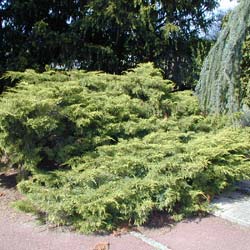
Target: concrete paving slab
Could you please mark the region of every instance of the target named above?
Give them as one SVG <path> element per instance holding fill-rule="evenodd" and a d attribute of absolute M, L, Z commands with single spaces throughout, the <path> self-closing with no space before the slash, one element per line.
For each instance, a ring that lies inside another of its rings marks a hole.
<path fill-rule="evenodd" d="M 250 227 L 250 193 L 248 192 L 250 189 L 250 181 L 246 181 L 239 184 L 238 185 L 235 192 L 229 192 L 225 193 L 214 199 L 211 206 L 214 210 L 212 213 L 216 216 L 220 217 L 243 226 Z"/>

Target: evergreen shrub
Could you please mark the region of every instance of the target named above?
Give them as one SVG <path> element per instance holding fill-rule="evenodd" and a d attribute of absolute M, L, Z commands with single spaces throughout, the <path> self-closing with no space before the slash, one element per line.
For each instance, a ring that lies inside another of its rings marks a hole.
<path fill-rule="evenodd" d="M 124 223 L 139 225 L 145 223 L 153 211 L 163 211 L 177 220 L 189 215 L 208 211 L 209 197 L 220 192 L 236 181 L 250 177 L 249 161 L 250 147 L 250 132 L 248 128 L 234 128 L 229 126 L 224 119 L 210 116 L 206 117 L 200 112 L 197 101 L 190 91 L 172 93 L 174 83 L 163 79 L 160 71 L 149 64 L 142 64 L 120 76 L 96 72 L 73 71 L 67 72 L 57 72 L 51 71 L 40 74 L 30 70 L 23 73 L 9 72 L 7 77 L 19 77 L 20 81 L 16 88 L 12 88 L 1 96 L 0 127 L 0 145 L 13 163 L 22 167 L 30 172 L 30 177 L 20 182 L 17 187 L 27 196 L 28 207 L 46 215 L 47 220 L 59 225 L 70 225 L 82 232 L 90 232 L 111 230 Z M 23 203 L 18 205 L 27 208 Z"/>

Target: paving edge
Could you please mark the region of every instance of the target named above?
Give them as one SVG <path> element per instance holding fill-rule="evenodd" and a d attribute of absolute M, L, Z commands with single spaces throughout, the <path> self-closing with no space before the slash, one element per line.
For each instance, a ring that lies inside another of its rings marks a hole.
<path fill-rule="evenodd" d="M 247 228 L 250 228 L 250 222 L 242 220 L 243 219 L 230 215 L 228 215 L 220 211 L 216 211 L 211 214 L 217 217 L 221 218 L 229 222 L 236 224 L 240 226 L 243 226 Z"/>
<path fill-rule="evenodd" d="M 144 235 L 144 234 L 132 231 L 131 233 L 130 231 L 130 235 L 131 235 L 141 240 L 149 245 L 150 245 L 156 249 L 154 250 L 171 250 L 171 249 L 164 245 Z"/>

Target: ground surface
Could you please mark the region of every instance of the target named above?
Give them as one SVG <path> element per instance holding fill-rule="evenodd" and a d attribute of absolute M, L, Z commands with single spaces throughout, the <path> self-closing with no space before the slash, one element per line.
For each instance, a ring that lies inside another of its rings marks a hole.
<path fill-rule="evenodd" d="M 213 214 L 217 216 L 238 224 L 248 227 L 250 227 L 250 181 L 246 181 L 239 184 L 238 185 L 236 191 L 232 192 L 229 192 L 225 193 L 213 201 L 214 206 L 218 209 Z"/>
<path fill-rule="evenodd" d="M 0 186 L 0 250 L 92 250 L 98 242 L 106 242 L 110 243 L 110 250 L 192 250 L 250 250 L 250 228 L 233 223 L 218 217 L 212 216 L 201 219 L 196 219 L 184 221 L 173 226 L 167 226 L 159 228 L 149 228 L 143 227 L 139 228 L 139 232 L 132 232 L 117 237 L 113 235 L 101 236 L 94 235 L 86 236 L 71 232 L 64 232 L 60 229 L 51 229 L 46 226 L 38 225 L 36 219 L 32 216 L 15 211 L 11 206 L 12 201 L 22 198 L 13 185 L 13 180 L 11 175 L 7 178 L 0 174 L 0 182 L 2 182 L 2 186 Z M 250 216 L 248 208 L 250 208 L 250 201 L 244 196 L 238 197 L 228 196 L 221 198 L 225 200 L 217 200 L 217 205 L 223 207 L 220 216 L 223 212 L 227 214 L 227 219 L 230 219 L 230 210 L 232 215 L 241 214 L 245 218 L 238 216 L 240 220 L 232 220 L 238 222 L 241 220 L 248 223 L 250 222 Z M 232 210 L 232 204 L 236 204 L 236 208 Z M 239 204 L 242 200 L 243 204 Z"/>

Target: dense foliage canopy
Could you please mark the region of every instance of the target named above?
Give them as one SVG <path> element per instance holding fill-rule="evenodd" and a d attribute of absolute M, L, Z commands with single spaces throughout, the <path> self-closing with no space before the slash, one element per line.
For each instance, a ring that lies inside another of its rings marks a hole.
<path fill-rule="evenodd" d="M 175 219 L 179 219 L 187 215 L 207 211 L 209 198 L 237 180 L 250 178 L 249 164 L 250 134 L 249 128 L 233 128 L 228 125 L 226 118 L 208 117 L 203 116 L 199 109 L 197 100 L 189 91 L 172 93 L 173 83 L 162 78 L 162 74 L 150 64 L 142 64 L 120 76 L 96 72 L 73 71 L 63 72 L 48 71 L 40 75 L 31 70 L 23 72 L 9 72 L 7 76 L 20 82 L 16 87 L 8 90 L 0 97 L 0 148 L 11 164 L 24 168 L 29 172 L 28 178 L 20 182 L 18 187 L 27 196 L 27 200 L 18 203 L 19 207 L 32 210 L 44 215 L 47 220 L 60 225 L 71 225 L 83 232 L 110 230 L 123 223 L 142 225 L 154 211 L 162 211 Z"/>
<path fill-rule="evenodd" d="M 199 45 L 202 41 L 199 37 L 200 32 L 206 30 L 211 22 L 211 12 L 217 4 L 218 0 L 183 0 L 179 1 L 161 0 L 87 0 L 70 0 L 66 1 L 58 0 L 5 0 L 0 2 L 0 40 L 0 72 L 7 70 L 24 70 L 29 67 L 43 72 L 46 64 L 64 68 L 80 68 L 90 70 L 102 70 L 112 73 L 118 73 L 134 66 L 139 63 L 151 61 L 163 69 L 166 77 L 173 80 L 182 88 L 190 87 L 193 77 L 198 77 L 195 68 L 195 58 Z"/>

